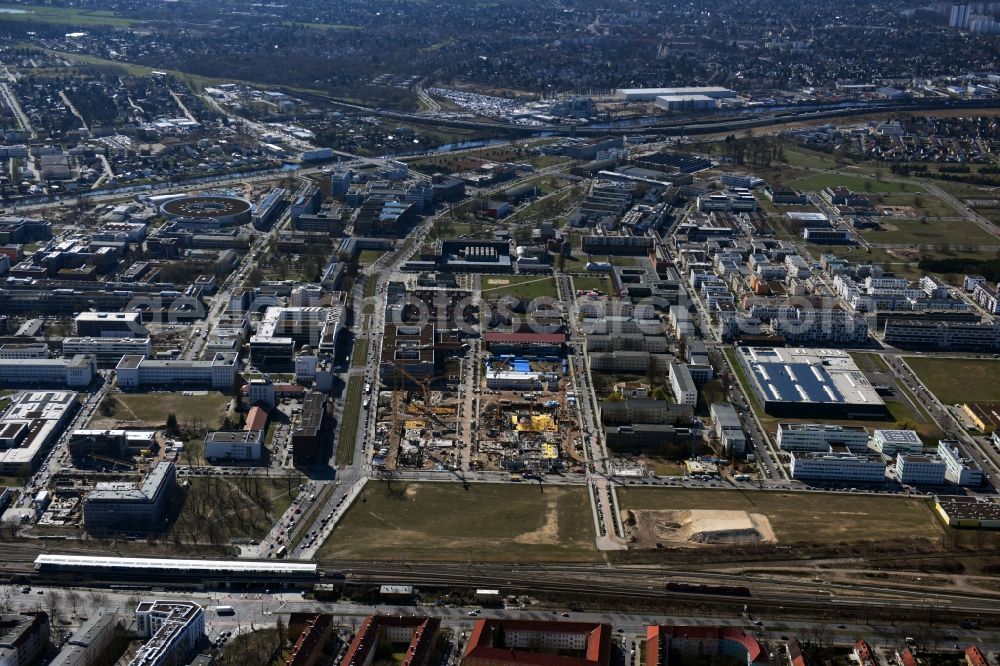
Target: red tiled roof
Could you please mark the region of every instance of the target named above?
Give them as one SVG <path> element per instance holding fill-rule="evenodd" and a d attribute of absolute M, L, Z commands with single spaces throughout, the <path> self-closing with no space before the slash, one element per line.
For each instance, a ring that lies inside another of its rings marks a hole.
<path fill-rule="evenodd" d="M 911 650 L 908 648 L 903 651 L 904 652 L 900 655 L 903 666 L 919 666 L 916 658 L 913 654 Z"/>
<path fill-rule="evenodd" d="M 646 658 L 648 666 L 658 666 L 660 662 L 660 646 L 661 640 L 690 640 L 724 642 L 736 642 L 743 647 L 747 654 L 748 664 L 766 664 L 770 662 L 768 653 L 757 639 L 738 628 L 710 626 L 647 626 Z"/>
<path fill-rule="evenodd" d="M 971 645 L 965 650 L 966 659 L 969 666 L 989 666 L 988 662 L 977 646 Z"/>
<path fill-rule="evenodd" d="M 367 617 L 356 635 L 342 661 L 341 666 L 357 666 L 366 662 L 369 651 L 375 648 L 382 626 L 411 627 L 413 632 L 402 666 L 418 666 L 425 661 L 433 644 L 434 637 L 440 625 L 440 620 L 436 618 L 401 616 L 375 615 Z"/>
<path fill-rule="evenodd" d="M 469 639 L 463 659 L 482 660 L 494 663 L 503 662 L 528 666 L 607 666 L 610 655 L 610 645 L 611 629 L 609 625 L 598 623 L 546 621 L 529 621 L 482 619 L 477 622 Z M 493 628 L 501 626 L 507 631 L 518 631 L 546 633 L 584 634 L 588 636 L 585 656 L 580 658 L 493 647 L 491 644 Z"/>
<path fill-rule="evenodd" d="M 251 408 L 247 415 L 244 426 L 244 431 L 264 430 L 268 420 L 268 413 L 266 409 L 258 405 Z"/>
<path fill-rule="evenodd" d="M 551 344 L 562 343 L 566 342 L 566 335 L 561 333 L 514 333 L 492 332 L 486 333 L 483 337 L 484 341 L 488 343 L 547 343 Z"/>

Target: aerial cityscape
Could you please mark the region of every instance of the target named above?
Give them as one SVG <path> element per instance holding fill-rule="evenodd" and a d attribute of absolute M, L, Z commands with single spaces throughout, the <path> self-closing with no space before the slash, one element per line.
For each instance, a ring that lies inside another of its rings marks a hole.
<path fill-rule="evenodd" d="M 0 666 L 848 666 L 1000 666 L 1000 2 L 857 1 L 821 3 L 624 0 L 292 0 L 3 0 L 0 4 Z"/>

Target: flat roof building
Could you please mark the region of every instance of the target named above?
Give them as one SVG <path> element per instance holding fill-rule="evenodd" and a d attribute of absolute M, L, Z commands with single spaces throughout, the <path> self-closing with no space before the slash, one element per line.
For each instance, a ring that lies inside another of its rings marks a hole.
<path fill-rule="evenodd" d="M 945 481 L 946 465 L 940 456 L 899 452 L 896 457 L 896 476 L 898 481 L 903 484 L 914 485 L 943 485 Z"/>
<path fill-rule="evenodd" d="M 62 342 L 62 353 L 64 357 L 71 357 L 81 354 L 89 355 L 94 357 L 98 366 L 104 368 L 113 368 L 120 362 L 123 356 L 130 355 L 150 356 L 152 352 L 151 337 L 72 337 L 64 338 Z"/>
<path fill-rule="evenodd" d="M 158 600 L 150 602 L 140 602 L 135 611 L 138 635 L 147 639 L 127 666 L 172 666 L 176 664 L 186 664 L 195 656 L 205 640 L 204 625 L 204 611 L 201 606 L 191 601 L 172 600 Z"/>
<path fill-rule="evenodd" d="M 76 354 L 69 358 L 20 358 L 0 359 L 0 385 L 9 386 L 31 385 L 35 387 L 48 385 L 70 388 L 85 388 L 91 384 L 97 370 L 96 358 L 90 355 Z"/>
<path fill-rule="evenodd" d="M 886 464 L 880 456 L 861 456 L 846 452 L 808 452 L 792 452 L 790 470 L 793 479 L 809 481 L 844 481 L 876 483 L 885 481 Z"/>
<path fill-rule="evenodd" d="M 90 532 L 135 531 L 144 532 L 156 532 L 165 529 L 165 514 L 175 482 L 176 473 L 174 463 L 162 461 L 154 465 L 140 483 L 128 482 L 99 482 L 85 498 L 83 510 L 85 527 Z"/>
<path fill-rule="evenodd" d="M 625 88 L 617 90 L 618 96 L 626 101 L 633 102 L 651 102 L 662 96 L 702 96 L 706 98 L 715 100 L 722 99 L 731 99 L 736 97 L 736 93 L 732 90 L 720 87 L 673 87 L 671 88 Z"/>
<path fill-rule="evenodd" d="M 146 337 L 149 333 L 142 323 L 142 316 L 140 312 L 81 312 L 74 318 L 74 328 L 78 337 Z"/>
<path fill-rule="evenodd" d="M 205 438 L 204 456 L 208 461 L 225 460 L 255 461 L 260 459 L 263 453 L 265 432 L 261 430 L 241 430 L 237 431 L 216 431 L 208 433 Z"/>
<path fill-rule="evenodd" d="M 769 414 L 780 416 L 808 415 L 813 417 L 846 419 L 859 418 L 883 418 L 888 412 L 882 399 L 846 351 L 829 349 L 754 347 L 743 346 L 738 348 L 740 362 L 747 370 L 751 386 Z"/>
<path fill-rule="evenodd" d="M 1000 529 L 1000 502 L 995 497 L 973 496 L 955 496 L 935 496 L 935 510 L 944 522 L 951 527 L 978 529 Z"/>
<path fill-rule="evenodd" d="M 880 429 L 873 432 L 871 446 L 874 450 L 887 456 L 892 456 L 901 453 L 921 454 L 923 450 L 923 443 L 918 434 L 912 430 L 896 430 Z"/>
<path fill-rule="evenodd" d="M 780 449 L 784 451 L 814 451 L 823 452 L 830 451 L 833 446 L 843 446 L 854 452 L 862 452 L 868 447 L 869 437 L 867 429 L 859 426 L 845 426 L 814 423 L 778 423 L 777 442 Z"/>
<path fill-rule="evenodd" d="M 0 417 L 0 475 L 25 476 L 36 470 L 44 454 L 57 439 L 78 409 L 77 393 L 68 391 L 25 391 L 14 396 L 13 400 Z"/>
<path fill-rule="evenodd" d="M 123 389 L 135 389 L 152 386 L 173 386 L 178 385 L 208 387 L 224 391 L 232 390 L 235 384 L 238 355 L 233 352 L 217 352 L 212 360 L 152 360 L 145 356 L 135 355 L 124 356 L 116 367 L 118 386 Z"/>

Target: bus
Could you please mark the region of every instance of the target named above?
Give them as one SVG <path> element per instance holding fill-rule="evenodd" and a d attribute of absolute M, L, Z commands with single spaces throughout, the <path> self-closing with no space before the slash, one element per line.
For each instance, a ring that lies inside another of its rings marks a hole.
<path fill-rule="evenodd" d="M 215 607 L 215 611 L 217 615 L 222 616 L 230 616 L 235 615 L 235 609 L 231 606 L 224 605 L 220 605 Z"/>
<path fill-rule="evenodd" d="M 287 550 L 285 546 L 280 546 L 275 553 L 275 557 L 278 558 L 283 558 L 287 554 Z"/>

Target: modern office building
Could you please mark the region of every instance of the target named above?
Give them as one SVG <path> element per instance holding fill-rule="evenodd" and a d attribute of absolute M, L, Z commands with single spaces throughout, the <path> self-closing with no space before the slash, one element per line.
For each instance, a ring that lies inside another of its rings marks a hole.
<path fill-rule="evenodd" d="M 991 351 L 1000 350 L 1000 322 L 913 320 L 892 318 L 885 321 L 883 339 L 886 344 L 905 349 L 931 349 L 961 351 Z"/>
<path fill-rule="evenodd" d="M 14 396 L 12 402 L 0 416 L 0 475 L 27 476 L 36 470 L 45 454 L 57 439 L 78 409 L 77 393 L 68 391 L 25 391 Z"/>
<path fill-rule="evenodd" d="M 946 465 L 941 456 L 899 452 L 896 457 L 896 477 L 900 483 L 912 485 L 941 485 L 945 483 Z"/>
<path fill-rule="evenodd" d="M 204 619 L 204 609 L 194 602 L 185 601 L 158 600 L 150 602 L 140 602 L 135 611 L 138 636 L 148 639 L 127 666 L 173 666 L 177 664 L 186 664 L 195 656 L 205 640 Z"/>
<path fill-rule="evenodd" d="M 103 459 L 123 460 L 136 455 L 147 456 L 157 448 L 155 430 L 131 430 L 115 429 L 103 430 L 77 429 L 70 434 L 68 448 L 75 465 L 84 466 L 107 462 Z"/>
<path fill-rule="evenodd" d="M 228 391 L 234 388 L 238 356 L 235 352 L 217 352 L 212 360 L 151 360 L 144 356 L 132 355 L 123 357 L 116 367 L 118 386 L 126 390 L 155 386 L 193 386 Z"/>
<path fill-rule="evenodd" d="M 802 416 L 837 419 L 877 419 L 885 417 L 888 412 L 882 399 L 846 351 L 829 349 L 784 348 L 740 346 L 738 350 L 739 361 L 747 371 L 751 387 L 769 414 L 798 417 Z"/>
<path fill-rule="evenodd" d="M 697 404 L 698 393 L 696 385 L 686 364 L 671 363 L 669 369 L 669 378 L 675 401 L 679 404 L 689 405 L 693 407 Z"/>
<path fill-rule="evenodd" d="M 726 453 L 738 455 L 745 453 L 747 441 L 740 418 L 733 405 L 727 402 L 719 402 L 711 405 L 710 411 L 716 434 Z"/>
<path fill-rule="evenodd" d="M 90 385 L 97 371 L 96 357 L 89 355 L 77 354 L 69 358 L 30 358 L 0 359 L 0 386 L 54 386 L 70 388 L 84 388 Z"/>
<path fill-rule="evenodd" d="M 216 431 L 208 433 L 205 438 L 204 456 L 208 461 L 228 460 L 251 461 L 260 460 L 263 452 L 265 432 L 261 430 L 242 430 L 238 431 Z"/>
<path fill-rule="evenodd" d="M 858 426 L 847 426 L 820 424 L 779 423 L 777 433 L 777 442 L 780 449 L 784 451 L 794 451 L 803 452 L 810 451 L 823 452 L 830 451 L 832 446 L 843 446 L 853 452 L 863 452 L 868 445 L 869 435 L 866 428 Z"/>
<path fill-rule="evenodd" d="M 790 468 L 793 479 L 811 481 L 844 481 L 874 483 L 883 482 L 885 478 L 886 464 L 880 456 L 862 456 L 847 452 L 807 452 L 793 452 Z"/>
<path fill-rule="evenodd" d="M 152 352 L 151 337 L 72 337 L 64 338 L 62 342 L 62 353 L 64 357 L 72 357 L 78 355 L 89 355 L 94 357 L 98 366 L 102 368 L 113 368 L 120 362 L 123 356 L 130 355 L 150 356 Z"/>
<path fill-rule="evenodd" d="M 164 522 L 166 511 L 175 482 L 176 471 L 173 463 L 162 461 L 155 464 L 140 482 L 99 482 L 85 498 L 83 510 L 85 527 L 90 532 L 108 532 L 121 531 L 154 532 L 162 531 L 166 526 Z"/>
<path fill-rule="evenodd" d="M 148 330 L 143 326 L 141 312 L 81 312 L 75 318 L 75 329 L 77 337 L 148 337 Z"/>
<path fill-rule="evenodd" d="M 946 480 L 956 485 L 976 487 L 983 484 L 983 473 L 971 458 L 966 455 L 957 442 L 951 441 L 940 441 L 936 452 L 944 461 L 946 465 Z"/>
<path fill-rule="evenodd" d="M 912 430 L 875 430 L 872 437 L 871 448 L 878 452 L 890 457 L 900 453 L 919 454 L 923 452 L 923 443 L 918 434 Z"/>
<path fill-rule="evenodd" d="M 0 360 L 29 359 L 45 359 L 49 357 L 49 346 L 43 342 L 38 343 L 18 344 L 4 344 L 0 345 Z"/>

